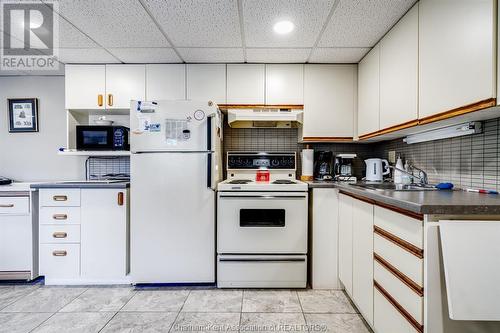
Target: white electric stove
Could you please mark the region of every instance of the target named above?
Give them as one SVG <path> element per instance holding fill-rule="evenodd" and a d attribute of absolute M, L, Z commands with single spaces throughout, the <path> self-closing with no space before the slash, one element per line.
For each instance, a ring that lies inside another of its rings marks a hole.
<path fill-rule="evenodd" d="M 305 288 L 307 279 L 307 233 L 308 211 L 308 185 L 296 179 L 296 153 L 267 153 L 229 152 L 227 158 L 227 180 L 218 184 L 217 207 L 217 286 L 223 288 Z M 269 172 L 269 181 L 255 181 L 258 172 Z"/>

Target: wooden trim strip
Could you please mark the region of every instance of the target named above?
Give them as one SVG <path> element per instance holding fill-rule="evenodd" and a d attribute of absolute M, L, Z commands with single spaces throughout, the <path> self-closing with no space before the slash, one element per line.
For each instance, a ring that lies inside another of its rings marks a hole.
<path fill-rule="evenodd" d="M 406 320 L 419 332 L 422 333 L 424 332 L 424 326 L 422 325 L 416 320 L 412 317 L 410 313 L 403 308 L 381 285 L 375 280 L 374 281 L 374 287 L 389 301 Z"/>
<path fill-rule="evenodd" d="M 375 225 L 374 226 L 374 233 L 382 237 L 400 247 L 410 253 L 414 255 L 420 259 L 423 259 L 424 251 L 425 250 L 421 249 L 414 245 L 394 235 Z"/>
<path fill-rule="evenodd" d="M 341 190 L 340 189 L 340 193 L 368 203 L 370 203 L 378 206 L 398 213 L 412 218 L 421 221 L 425 220 L 424 219 L 423 214 L 421 214 L 409 211 L 390 205 L 383 203 L 357 195 Z"/>
<path fill-rule="evenodd" d="M 283 105 L 254 104 L 218 104 L 218 106 L 220 110 L 234 109 L 297 109 L 302 110 L 304 107 L 304 105 L 287 105 L 283 104 Z"/>
<path fill-rule="evenodd" d="M 302 142 L 354 142 L 354 141 L 353 137 L 304 137 L 302 140 Z"/>
<path fill-rule="evenodd" d="M 374 260 L 378 262 L 380 264 L 385 268 L 397 278 L 416 293 L 419 297 L 423 297 L 424 295 L 423 291 L 423 287 L 420 286 L 415 282 L 403 273 L 376 253 L 374 251 L 373 256 L 374 254 Z"/>
<path fill-rule="evenodd" d="M 490 107 L 496 106 L 496 98 L 490 98 L 481 101 L 460 107 L 423 118 L 419 119 L 419 125 L 427 124 L 430 123 L 450 118 L 462 115 L 473 112 Z"/>
<path fill-rule="evenodd" d="M 361 135 L 359 137 L 360 140 L 363 140 L 386 134 L 405 129 L 417 126 L 419 124 L 419 120 L 415 119 L 401 124 L 396 125 L 383 129 L 374 132 Z"/>

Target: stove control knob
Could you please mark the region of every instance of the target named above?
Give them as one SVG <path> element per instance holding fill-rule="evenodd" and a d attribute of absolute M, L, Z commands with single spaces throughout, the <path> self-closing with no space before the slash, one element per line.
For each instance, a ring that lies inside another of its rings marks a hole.
<path fill-rule="evenodd" d="M 279 160 L 275 159 L 274 158 L 271 162 L 271 165 L 274 167 L 281 165 L 280 164 Z"/>

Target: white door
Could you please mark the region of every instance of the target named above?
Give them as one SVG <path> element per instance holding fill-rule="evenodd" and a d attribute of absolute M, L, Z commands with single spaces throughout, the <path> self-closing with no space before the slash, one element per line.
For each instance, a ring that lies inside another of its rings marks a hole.
<path fill-rule="evenodd" d="M 380 113 L 379 105 L 380 91 L 379 55 L 380 47 L 378 43 L 361 61 L 358 66 L 358 135 L 360 136 L 378 131 L 380 127 L 379 117 Z"/>
<path fill-rule="evenodd" d="M 322 65 L 312 64 L 310 65 L 305 65 L 304 84 L 304 122 L 302 130 L 303 138 L 312 137 L 354 137 L 354 123 L 357 101 L 357 65 Z"/>
<path fill-rule="evenodd" d="M 339 197 L 339 278 L 344 286 L 347 293 L 352 296 L 353 287 L 352 282 L 352 271 L 353 249 L 352 236 L 353 238 L 353 230 L 352 226 L 353 218 L 352 206 L 353 198 L 340 194 Z"/>
<path fill-rule="evenodd" d="M 352 295 L 355 302 L 361 312 L 370 325 L 373 325 L 373 231 L 374 209 L 374 205 L 358 200 L 353 200 L 352 221 L 353 229 L 353 288 Z"/>
<path fill-rule="evenodd" d="M 131 275 L 135 283 L 190 283 L 215 282 L 215 200 L 214 191 L 208 187 L 207 171 L 208 167 L 208 154 L 194 153 L 152 153 L 148 154 L 131 154 L 131 224 L 130 228 L 131 242 Z"/>
<path fill-rule="evenodd" d="M 380 128 L 382 129 L 401 124 L 418 119 L 418 2 L 391 30 L 380 42 Z"/>
<path fill-rule="evenodd" d="M 30 271 L 32 264 L 32 230 L 31 215 L 0 215 L 0 271 Z"/>
<path fill-rule="evenodd" d="M 127 194 L 126 189 L 81 189 L 81 196 L 81 274 L 83 278 L 106 279 L 124 279 L 127 273 L 127 245 L 128 241 L 127 230 Z"/>
<path fill-rule="evenodd" d="M 186 99 L 186 64 L 146 64 L 146 98 L 148 101 L 155 100 L 182 100 Z"/>
<path fill-rule="evenodd" d="M 105 65 L 65 65 L 65 109 L 105 109 Z"/>
<path fill-rule="evenodd" d="M 226 64 L 187 64 L 187 99 L 191 100 L 206 101 L 212 101 L 219 104 L 226 104 Z"/>
<path fill-rule="evenodd" d="M 264 104 L 265 84 L 265 64 L 227 64 L 227 104 Z"/>
<path fill-rule="evenodd" d="M 296 104 L 304 104 L 304 64 L 266 64 L 265 68 L 266 74 L 266 97 L 265 95 L 266 104 L 273 105 Z"/>
<path fill-rule="evenodd" d="M 145 65 L 106 65 L 106 109 L 129 109 L 131 100 L 145 100 Z"/>

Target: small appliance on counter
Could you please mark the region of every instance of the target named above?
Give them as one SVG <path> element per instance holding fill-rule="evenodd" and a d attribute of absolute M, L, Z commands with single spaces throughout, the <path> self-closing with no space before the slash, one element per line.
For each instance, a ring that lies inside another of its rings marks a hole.
<path fill-rule="evenodd" d="M 353 174 L 353 160 L 358 156 L 353 153 L 342 153 L 344 154 L 339 154 L 335 156 L 335 163 L 334 168 L 335 180 L 340 181 L 347 181 L 354 182 L 358 180 Z"/>
<path fill-rule="evenodd" d="M 334 176 L 334 157 L 333 152 L 329 151 L 318 151 L 314 153 L 314 180 L 333 180 Z"/>
<path fill-rule="evenodd" d="M 375 158 L 365 159 L 366 169 L 366 181 L 376 181 L 380 182 L 383 181 L 383 176 L 390 173 L 389 162 L 385 159 Z"/>
<path fill-rule="evenodd" d="M 1 177 L 0 175 L 0 185 L 8 185 L 12 183 L 12 180 L 8 178 L 4 177 Z"/>
<path fill-rule="evenodd" d="M 129 128 L 122 126 L 92 125 L 80 125 L 76 127 L 76 146 L 77 150 L 130 150 L 129 141 Z"/>

